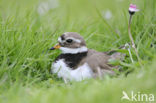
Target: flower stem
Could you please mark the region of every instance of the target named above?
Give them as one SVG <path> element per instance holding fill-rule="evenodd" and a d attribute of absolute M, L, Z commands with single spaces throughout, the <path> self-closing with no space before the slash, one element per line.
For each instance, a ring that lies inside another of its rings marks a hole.
<path fill-rule="evenodd" d="M 128 27 L 128 32 L 131 43 L 133 49 L 134 47 L 135 53 L 136 55 L 140 65 L 142 66 L 142 64 L 141 64 L 139 55 L 135 45 L 134 40 L 131 33 L 131 26 L 132 16 L 134 16 L 130 14 L 129 22 Z"/>

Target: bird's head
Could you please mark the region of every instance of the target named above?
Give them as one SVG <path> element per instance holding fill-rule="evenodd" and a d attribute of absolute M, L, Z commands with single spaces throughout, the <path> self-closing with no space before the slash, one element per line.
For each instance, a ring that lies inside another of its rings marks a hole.
<path fill-rule="evenodd" d="M 61 53 L 67 54 L 65 53 L 74 54 L 84 52 L 85 52 L 89 49 L 87 49 L 85 41 L 81 35 L 75 32 L 67 32 L 63 34 L 58 38 L 58 44 L 51 48 L 51 50 L 59 49 L 63 52 Z"/>

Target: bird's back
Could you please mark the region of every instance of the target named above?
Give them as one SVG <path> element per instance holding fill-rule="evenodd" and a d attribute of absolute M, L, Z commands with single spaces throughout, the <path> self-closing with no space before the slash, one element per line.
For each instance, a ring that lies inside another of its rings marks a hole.
<path fill-rule="evenodd" d="M 87 63 L 94 73 L 97 74 L 97 68 L 100 68 L 102 73 L 103 74 L 107 73 L 110 74 L 114 74 L 114 71 L 111 69 L 116 68 L 118 67 L 112 66 L 110 63 L 109 65 L 109 60 L 112 59 L 119 59 L 117 55 L 116 57 L 116 53 L 109 55 L 107 54 L 109 53 L 104 52 L 100 52 L 90 49 L 89 49 L 86 57 L 82 60 L 81 61 L 79 65 L 84 65 L 82 64 Z"/>

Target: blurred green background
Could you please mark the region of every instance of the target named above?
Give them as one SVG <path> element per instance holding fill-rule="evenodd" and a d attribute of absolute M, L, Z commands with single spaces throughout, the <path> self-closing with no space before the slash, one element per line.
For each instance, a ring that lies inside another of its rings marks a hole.
<path fill-rule="evenodd" d="M 122 91 L 128 92 L 129 96 L 131 91 L 156 95 L 156 84 L 155 80 L 156 76 L 156 64 L 155 66 L 156 58 L 156 0 L 0 0 L 0 103 L 67 103 L 131 103 L 134 101 L 121 100 L 122 95 L 123 97 Z M 128 21 L 129 17 L 128 10 L 130 2 L 136 4 L 140 10 L 133 16 L 132 25 L 132 33 L 141 59 L 142 67 L 140 67 L 134 52 L 132 48 L 132 54 L 135 62 L 132 64 L 128 55 L 124 61 L 120 64 L 124 72 L 119 73 L 115 78 L 107 77 L 103 80 L 93 79 L 80 82 L 73 82 L 69 84 L 64 84 L 62 80 L 58 79 L 56 76 L 51 74 L 50 71 L 51 64 L 55 57 L 59 55 L 60 51 L 49 51 L 48 49 L 57 43 L 58 36 L 65 32 L 78 32 L 83 36 L 87 43 L 88 48 L 92 48 L 98 51 L 106 51 L 116 49 L 120 46 L 130 42 L 128 35 Z M 131 71 L 133 71 L 126 76 L 124 75 Z"/>

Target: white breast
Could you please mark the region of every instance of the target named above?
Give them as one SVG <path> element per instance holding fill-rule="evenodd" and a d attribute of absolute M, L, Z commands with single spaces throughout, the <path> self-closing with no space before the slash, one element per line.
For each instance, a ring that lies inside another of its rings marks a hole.
<path fill-rule="evenodd" d="M 63 59 L 61 59 L 52 64 L 52 73 L 57 73 L 58 77 L 61 78 L 61 77 L 67 79 L 71 81 L 80 81 L 88 78 L 92 78 L 93 77 L 93 73 L 88 64 L 86 63 L 79 67 L 74 70 L 70 69 L 72 68 L 67 67 L 67 66 Z"/>

